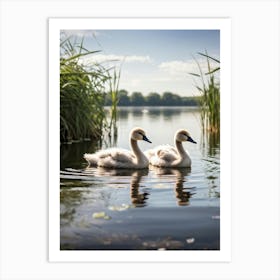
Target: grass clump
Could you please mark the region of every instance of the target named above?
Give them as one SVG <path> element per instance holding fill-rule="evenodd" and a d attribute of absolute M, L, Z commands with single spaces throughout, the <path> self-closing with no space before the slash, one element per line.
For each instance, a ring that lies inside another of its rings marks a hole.
<path fill-rule="evenodd" d="M 100 64 L 94 63 L 87 65 L 84 62 L 84 58 L 100 51 L 90 51 L 85 48 L 83 44 L 83 39 L 79 40 L 69 37 L 65 39 L 61 39 L 60 46 L 60 136 L 61 142 L 67 142 L 73 140 L 82 140 L 87 138 L 94 139 L 101 139 L 103 131 L 107 124 L 104 107 L 105 97 L 105 90 L 106 84 L 111 78 L 109 70 Z"/>
<path fill-rule="evenodd" d="M 220 62 L 219 60 L 208 55 L 206 51 L 203 53 L 197 53 L 201 56 L 206 57 L 207 67 L 207 71 L 203 73 L 202 67 L 198 60 L 194 58 L 198 68 L 198 73 L 188 73 L 199 79 L 200 85 L 196 85 L 196 87 L 201 94 L 200 102 L 199 102 L 201 109 L 201 121 L 203 128 L 211 132 L 220 132 L 220 84 L 216 74 L 220 69 L 220 65 L 219 67 Z M 210 62 L 215 63 L 216 67 L 212 67 Z"/>

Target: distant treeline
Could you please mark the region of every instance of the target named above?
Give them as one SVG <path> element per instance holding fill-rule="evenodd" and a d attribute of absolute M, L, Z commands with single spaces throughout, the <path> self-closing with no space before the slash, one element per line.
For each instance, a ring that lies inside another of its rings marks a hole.
<path fill-rule="evenodd" d="M 161 95 L 155 92 L 152 92 L 145 96 L 140 92 L 134 92 L 130 95 L 126 90 L 119 90 L 117 94 L 118 96 L 118 106 L 199 106 L 199 97 L 183 97 L 173 93 L 169 92 L 165 92 Z M 111 106 L 112 103 L 110 94 L 105 99 L 105 106 Z"/>

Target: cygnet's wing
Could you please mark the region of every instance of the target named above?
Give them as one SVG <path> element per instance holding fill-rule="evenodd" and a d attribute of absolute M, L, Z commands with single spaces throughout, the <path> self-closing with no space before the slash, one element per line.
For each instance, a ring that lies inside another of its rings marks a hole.
<path fill-rule="evenodd" d="M 176 149 L 173 147 L 169 145 L 163 145 L 156 147 L 154 150 L 154 154 L 149 160 L 151 165 L 161 167 L 169 167 L 178 159 L 178 155 Z"/>
<path fill-rule="evenodd" d="M 169 145 L 161 145 L 151 149 L 150 149 L 144 152 L 144 153 L 148 159 L 152 158 L 153 157 L 158 157 L 164 159 L 167 157 L 169 158 L 170 154 L 172 157 L 173 155 L 176 156 L 177 154 L 177 152 L 175 148 Z"/>
<path fill-rule="evenodd" d="M 134 156 L 131 152 L 125 149 L 117 148 L 108 148 L 110 149 L 102 150 L 96 153 L 96 156 L 100 158 L 98 159 L 104 159 L 109 158 L 112 160 L 120 162 L 124 162 L 131 161 Z"/>
<path fill-rule="evenodd" d="M 177 159 L 178 158 L 178 154 L 176 150 L 173 146 L 167 145 L 162 145 L 158 147 L 155 154 L 158 158 L 167 162 L 171 162 Z"/>
<path fill-rule="evenodd" d="M 95 165 L 111 167 L 115 167 L 119 165 L 121 167 L 118 163 L 126 163 L 131 162 L 134 157 L 134 155 L 129 151 L 124 149 L 114 148 L 108 148 L 110 149 L 101 150 L 93 154 L 85 154 L 84 157 L 90 164 L 94 166 Z"/>
<path fill-rule="evenodd" d="M 100 158 L 99 162 L 98 160 L 98 165 L 101 166 L 112 168 L 133 168 L 134 166 L 134 160 L 135 156 L 129 151 L 124 149 L 114 148 L 108 150 L 106 153 L 107 156 L 103 158 Z"/>

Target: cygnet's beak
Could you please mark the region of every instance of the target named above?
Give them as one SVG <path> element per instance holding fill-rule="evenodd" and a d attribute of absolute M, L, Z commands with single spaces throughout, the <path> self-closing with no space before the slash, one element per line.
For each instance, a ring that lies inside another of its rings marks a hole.
<path fill-rule="evenodd" d="M 148 142 L 151 143 L 152 143 L 144 134 L 143 136 L 143 140 Z"/>
<path fill-rule="evenodd" d="M 187 141 L 191 142 L 195 144 L 197 144 L 197 142 L 193 140 L 189 135 Z"/>

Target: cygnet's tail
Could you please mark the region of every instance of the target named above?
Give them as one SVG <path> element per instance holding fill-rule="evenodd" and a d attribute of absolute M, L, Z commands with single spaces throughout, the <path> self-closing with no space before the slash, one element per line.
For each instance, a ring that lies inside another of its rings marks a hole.
<path fill-rule="evenodd" d="M 84 154 L 84 156 L 83 156 L 85 160 L 89 163 L 90 166 L 96 166 L 97 164 L 97 159 L 95 154 L 86 154 L 88 153 Z"/>

